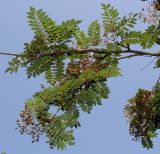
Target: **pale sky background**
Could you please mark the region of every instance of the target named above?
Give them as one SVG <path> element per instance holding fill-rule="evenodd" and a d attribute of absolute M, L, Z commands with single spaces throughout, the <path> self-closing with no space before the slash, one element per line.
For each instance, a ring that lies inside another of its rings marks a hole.
<path fill-rule="evenodd" d="M 24 105 L 24 101 L 28 98 L 35 92 L 40 89 L 40 84 L 45 82 L 43 77 L 35 78 L 28 80 L 23 69 L 16 74 L 11 75 L 9 74 L 4 74 L 4 70 L 6 69 L 9 57 L 0 55 L 0 104 L 1 102 L 0 111 L 0 153 L 4 151 L 8 154 L 85 154 L 155 154 L 160 153 L 160 140 L 156 138 L 155 148 L 150 150 L 143 149 L 141 144 L 133 141 L 128 131 L 129 126 L 126 121 L 123 111 L 124 106 L 129 98 L 135 95 L 138 88 L 144 88 L 151 89 L 158 77 L 158 71 L 153 69 L 153 64 L 143 71 L 139 71 L 142 68 L 152 60 L 151 58 L 138 58 L 130 60 L 125 60 L 121 61 L 120 66 L 122 70 L 123 76 L 121 77 L 110 79 L 108 83 L 111 93 L 109 99 L 104 101 L 102 106 L 96 106 L 90 115 L 84 114 L 83 113 L 80 119 L 82 127 L 75 131 L 76 143 L 74 146 L 70 146 L 66 151 L 59 151 L 56 149 L 51 150 L 45 142 L 45 138 L 42 138 L 39 143 L 32 144 L 30 136 L 21 136 L 15 128 L 16 126 L 16 120 L 19 116 L 19 114 Z M 102 12 L 100 4 L 102 3 L 110 3 L 119 10 L 122 15 L 126 14 L 133 11 L 136 12 L 146 5 L 139 0 L 61 0 L 39 0 L 41 1 L 33 0 L 0 0 L 0 51 L 6 51 L 17 52 L 23 50 L 23 43 L 31 40 L 33 36 L 33 33 L 27 23 L 26 17 L 26 13 L 30 6 L 33 6 L 38 9 L 42 8 L 55 20 L 59 23 L 64 20 L 73 18 L 78 19 L 83 19 L 83 23 L 81 25 L 82 29 L 86 29 L 86 27 L 92 20 L 99 19 Z M 138 25 L 138 29 L 142 29 L 142 25 Z"/>

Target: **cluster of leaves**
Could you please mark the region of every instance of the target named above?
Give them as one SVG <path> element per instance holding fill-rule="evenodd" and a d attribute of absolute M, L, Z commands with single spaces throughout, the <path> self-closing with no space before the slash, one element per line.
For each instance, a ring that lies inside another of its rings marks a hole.
<path fill-rule="evenodd" d="M 119 50 L 125 49 L 130 50 L 130 46 L 136 44 L 140 45 L 143 49 L 150 48 L 154 45 L 156 41 L 154 40 L 158 40 L 158 35 L 157 30 L 158 32 L 156 25 L 153 25 L 147 28 L 145 32 L 138 31 L 134 31 L 131 29 L 135 26 L 137 19 L 138 14 L 136 14 L 130 13 L 128 17 L 127 16 L 121 17 L 119 16 L 119 12 L 114 8 L 109 5 L 102 4 L 102 8 L 104 9 L 104 14 L 102 14 L 103 24 L 104 28 L 104 32 L 103 37 L 107 38 L 107 42 L 106 47 L 108 50 L 108 51 Z"/>
<path fill-rule="evenodd" d="M 10 73 L 17 72 L 19 67 L 25 67 L 29 79 L 31 76 L 35 77 L 43 73 L 45 73 L 47 81 L 51 83 L 50 77 L 60 80 L 64 74 L 65 65 L 64 61 L 70 57 L 76 58 L 76 54 L 71 53 L 73 49 L 79 50 L 90 49 L 95 49 L 100 48 L 106 50 L 106 54 L 110 51 L 120 51 L 125 48 L 129 50 L 131 45 L 138 44 L 144 48 L 151 48 L 159 39 L 159 29 L 157 29 L 156 25 L 152 25 L 144 32 L 138 31 L 134 31 L 131 29 L 135 26 L 137 19 L 137 14 L 130 13 L 129 16 L 120 17 L 118 10 L 110 6 L 110 4 L 102 4 L 102 8 L 104 12 L 102 15 L 102 19 L 103 23 L 101 29 L 100 23 L 96 20 L 91 23 L 88 28 L 87 34 L 83 31 L 81 31 L 78 25 L 82 22 L 81 21 L 72 19 L 57 25 L 55 21 L 50 18 L 46 14 L 42 9 L 36 11 L 32 6 L 28 14 L 28 19 L 29 24 L 34 31 L 35 35 L 33 39 L 30 43 L 25 43 L 24 51 L 21 55 L 14 58 L 9 63 L 9 68 L 5 71 Z M 115 56 L 119 56 L 118 52 Z M 56 83 L 52 81 L 53 84 Z"/>
<path fill-rule="evenodd" d="M 22 125 L 27 126 L 33 130 L 29 131 L 20 127 L 20 132 L 26 133 L 32 135 L 31 131 L 35 133 L 35 124 L 39 128 L 39 124 L 43 129 L 36 129 L 36 131 L 39 130 L 38 135 L 42 132 L 46 133 L 49 140 L 47 141 L 51 148 L 56 147 L 59 149 L 65 149 L 67 144 L 71 145 L 74 143 L 73 131 L 73 127 L 77 128 L 81 125 L 78 120 L 80 113 L 79 109 L 85 112 L 90 113 L 91 109 L 96 105 L 101 105 L 101 99 L 107 98 L 109 91 L 104 81 L 106 81 L 106 78 L 113 77 L 119 75 L 119 71 L 116 65 L 110 65 L 87 59 L 85 61 L 84 59 L 77 62 L 70 62 L 66 70 L 66 78 L 62 81 L 56 86 L 51 86 L 53 87 L 46 88 L 42 91 L 35 94 L 32 99 L 30 99 L 26 102 L 26 106 L 27 110 L 29 110 L 33 117 L 37 120 L 38 124 L 34 123 L 28 123 L 28 119 L 32 116 L 28 115 L 27 114 L 27 118 L 21 120 Z M 50 113 L 50 107 L 53 106 L 57 108 L 57 111 L 54 113 Z"/>
<path fill-rule="evenodd" d="M 47 142 L 51 148 L 56 147 L 59 149 L 65 149 L 67 145 L 74 145 L 73 129 L 80 126 L 79 118 L 81 111 L 89 113 L 95 105 L 101 105 L 101 101 L 108 98 L 109 90 L 106 84 L 107 79 L 111 77 L 117 77 L 120 73 L 117 60 L 120 55 L 120 51 L 124 49 L 130 50 L 130 45 L 138 44 L 144 48 L 149 48 L 153 46 L 158 39 L 157 28 L 153 25 L 144 31 L 146 32 L 134 31 L 132 30 L 137 20 L 137 14 L 130 13 L 129 16 L 120 17 L 119 12 L 108 4 L 102 4 L 103 13 L 102 16 L 102 27 L 97 20 L 91 22 L 86 33 L 80 30 L 79 25 L 82 21 L 71 19 L 58 25 L 42 10 L 37 10 L 31 7 L 28 13 L 28 20 L 29 24 L 34 31 L 35 36 L 30 43 L 25 43 L 24 52 L 10 61 L 8 69 L 5 71 L 12 73 L 17 72 L 19 67 L 25 68 L 27 73 L 28 78 L 37 76 L 43 74 L 50 87 L 43 87 L 42 91 L 36 93 L 29 99 L 25 102 L 25 109 L 20 113 L 21 119 L 16 121 L 19 127 L 20 133 L 31 135 L 33 142 L 39 141 L 40 134 L 45 134 L 48 138 Z M 99 49 L 104 52 L 98 53 Z M 130 107 L 129 105 L 126 109 L 128 111 Z M 141 137 L 141 132 L 137 135 Z M 143 127 L 147 127 L 145 123 Z M 117 51 L 113 53 L 112 51 Z M 150 125 L 148 129 L 150 130 Z"/>
<path fill-rule="evenodd" d="M 32 98 L 27 100 L 25 104 L 25 108 L 21 113 L 21 119 L 17 121 L 18 127 L 21 134 L 27 134 L 31 136 L 34 142 L 40 141 L 39 140 L 40 135 L 45 134 L 49 140 L 47 142 L 51 148 L 56 147 L 59 149 L 65 149 L 67 145 L 73 145 L 74 143 L 73 130 L 81 125 L 78 119 L 80 115 L 80 110 L 84 112 L 90 113 L 94 105 L 101 105 L 101 100 L 108 98 L 109 90 L 105 82 L 110 77 L 115 77 L 120 75 L 116 59 L 111 55 L 105 58 L 101 57 L 104 55 L 97 54 L 91 55 L 87 53 L 78 55 L 70 53 L 73 48 L 71 47 L 72 39 L 76 39 L 76 50 L 88 49 L 92 48 L 94 49 L 99 46 L 101 42 L 100 33 L 100 25 L 97 20 L 93 21 L 89 26 L 87 35 L 77 27 L 80 21 L 71 20 L 64 22 L 60 25 L 56 25 L 41 9 L 37 11 L 33 8 L 31 8 L 28 15 L 30 25 L 35 32 L 35 38 L 29 43 L 25 43 L 25 47 L 22 56 L 14 58 L 9 64 L 11 66 L 5 71 L 13 72 L 15 67 L 18 71 L 18 66 L 25 67 L 29 78 L 32 76 L 36 77 L 42 73 L 44 73 L 46 80 L 51 86 L 47 88 L 43 87 L 43 90 L 34 94 Z M 50 110 L 54 105 L 55 111 Z M 64 51 L 68 53 L 60 54 Z"/>
<path fill-rule="evenodd" d="M 135 97 L 132 98 L 127 102 L 130 103 L 125 106 L 125 111 L 126 117 L 127 117 L 130 124 L 130 130 L 129 128 L 130 134 L 134 137 L 133 139 L 137 141 L 137 140 L 141 140 L 142 145 L 148 149 L 153 147 L 153 143 L 151 139 L 157 136 L 157 129 L 160 129 L 160 103 L 159 105 L 160 99 L 160 84 L 157 84 L 154 90 L 150 91 L 142 89 L 139 89 Z"/>

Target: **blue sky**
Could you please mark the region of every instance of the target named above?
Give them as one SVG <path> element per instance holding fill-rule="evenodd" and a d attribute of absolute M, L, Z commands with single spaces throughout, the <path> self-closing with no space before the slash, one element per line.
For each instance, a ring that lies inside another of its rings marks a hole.
<path fill-rule="evenodd" d="M 160 150 L 159 138 L 155 140 L 155 148 L 150 150 L 143 149 L 140 143 L 132 141 L 128 131 L 128 125 L 124 116 L 123 111 L 124 106 L 126 103 L 128 98 L 134 96 L 138 88 L 144 88 L 151 89 L 158 77 L 158 71 L 154 70 L 152 65 L 143 71 L 139 71 L 142 68 L 152 60 L 149 58 L 138 58 L 130 60 L 125 60 L 121 61 L 120 66 L 123 76 L 121 77 L 110 79 L 108 83 L 111 93 L 109 99 L 103 101 L 103 105 L 94 108 L 91 114 L 92 115 L 82 114 L 81 121 L 82 127 L 75 131 L 76 140 L 76 144 L 70 147 L 65 151 L 59 151 L 55 149 L 50 150 L 45 142 L 45 138 L 42 138 L 39 143 L 32 144 L 31 139 L 27 136 L 22 136 L 14 129 L 16 126 L 16 119 L 18 118 L 20 110 L 23 108 L 25 100 L 30 97 L 33 93 L 40 89 L 40 84 L 45 82 L 42 76 L 35 79 L 35 78 L 28 80 L 23 69 L 16 74 L 11 75 L 9 74 L 3 74 L 8 62 L 9 57 L 3 56 L 0 55 L 0 101 L 1 105 L 0 110 L 0 152 L 5 151 L 9 154 L 74 154 L 133 154 L 157 154 Z M 59 23 L 61 21 L 73 18 L 78 19 L 83 19 L 81 26 L 85 31 L 87 25 L 93 20 L 100 19 L 100 14 L 102 13 L 100 3 L 111 3 L 114 7 L 118 8 L 121 14 L 123 15 L 133 11 L 136 12 L 146 5 L 138 0 L 111 0 L 109 1 L 103 0 L 40 0 L 42 1 L 30 0 L 25 1 L 19 0 L 0 0 L 0 51 L 6 51 L 17 52 L 22 51 L 24 42 L 30 41 L 33 37 L 33 33 L 27 23 L 26 13 L 30 6 L 34 6 L 36 8 L 42 8 L 55 20 Z M 138 24 L 137 29 L 142 29 L 142 25 Z"/>

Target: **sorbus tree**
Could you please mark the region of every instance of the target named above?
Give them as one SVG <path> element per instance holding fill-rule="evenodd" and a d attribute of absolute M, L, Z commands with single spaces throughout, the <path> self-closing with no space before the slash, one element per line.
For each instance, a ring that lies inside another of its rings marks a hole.
<path fill-rule="evenodd" d="M 152 1 L 151 6 L 155 12 L 149 11 L 151 15 L 146 19 L 145 12 L 137 13 L 131 13 L 127 16 L 120 17 L 118 10 L 110 6 L 110 4 L 102 4 L 102 24 L 97 20 L 93 21 L 88 27 L 88 32 L 81 31 L 79 24 L 83 21 L 71 19 L 58 24 L 53 20 L 41 9 L 37 10 L 31 7 L 27 14 L 29 24 L 34 32 L 34 38 L 28 43 L 24 43 L 24 51 L 18 54 L 2 52 L 0 54 L 13 56 L 6 71 L 10 73 L 17 72 L 20 67 L 25 69 L 28 78 L 32 77 L 36 77 L 43 74 L 49 86 L 48 87 L 42 86 L 42 90 L 36 93 L 29 99 L 25 102 L 24 109 L 20 114 L 20 119 L 17 120 L 18 128 L 21 134 L 29 134 L 32 138 L 32 142 L 38 142 L 41 135 L 45 134 L 48 138 L 47 142 L 51 148 L 65 149 L 67 145 L 74 145 L 73 129 L 81 126 L 79 119 L 81 111 L 90 113 L 93 107 L 97 105 L 101 105 L 101 99 L 108 99 L 109 90 L 107 83 L 108 78 L 120 76 L 121 72 L 119 68 L 119 60 L 142 56 L 155 57 L 155 68 L 159 70 L 160 64 L 160 52 L 149 52 L 145 50 L 160 44 L 159 14 L 159 1 Z M 125 113 L 130 125 L 129 131 L 135 140 L 141 140 L 143 146 L 149 148 L 153 147 L 152 138 L 157 136 L 157 131 L 160 127 L 160 113 L 159 109 L 160 89 L 159 79 L 156 85 L 154 85 L 152 90 L 139 89 L 135 97 L 129 99 L 128 103 L 125 107 Z M 135 31 L 134 28 L 139 17 L 144 21 L 149 23 L 148 27 L 143 31 Z M 134 45 L 139 45 L 139 50 L 134 49 Z M 50 111 L 51 106 L 55 108 L 55 112 Z"/>

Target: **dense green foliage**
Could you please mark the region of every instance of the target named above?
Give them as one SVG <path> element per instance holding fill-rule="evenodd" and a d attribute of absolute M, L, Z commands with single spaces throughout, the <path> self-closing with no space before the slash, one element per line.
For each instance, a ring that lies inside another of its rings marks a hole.
<path fill-rule="evenodd" d="M 130 57 L 147 55 L 150 56 L 157 56 L 156 54 L 140 52 L 133 50 L 132 51 L 133 45 L 139 45 L 141 49 L 145 49 L 150 48 L 159 43 L 159 28 L 155 25 L 150 25 L 144 32 L 133 30 L 138 18 L 138 14 L 131 13 L 127 16 L 121 17 L 118 11 L 108 4 L 102 4 L 103 13 L 102 14 L 102 24 L 96 20 L 89 25 L 87 32 L 81 31 L 79 25 L 82 21 L 73 19 L 57 24 L 42 10 L 36 10 L 35 8 L 31 7 L 28 13 L 28 22 L 34 32 L 34 37 L 32 41 L 24 44 L 24 51 L 9 62 L 9 66 L 6 71 L 12 73 L 18 71 L 19 67 L 25 68 L 28 78 L 37 76 L 42 74 L 45 77 L 48 87 L 42 85 L 42 89 L 40 92 L 36 92 L 32 97 L 25 102 L 24 110 L 20 113 L 21 119 L 17 120 L 17 122 L 20 133 L 31 135 L 33 143 L 39 141 L 39 136 L 45 134 L 47 137 L 47 142 L 51 148 L 66 149 L 66 145 L 74 145 L 74 140 L 73 131 L 77 128 L 81 126 L 79 119 L 81 112 L 90 113 L 93 107 L 101 104 L 102 99 L 107 99 L 109 94 L 109 89 L 107 86 L 107 79 L 121 75 L 118 65 L 118 60 L 124 58 L 121 54 L 131 53 Z M 159 109 L 160 87 L 158 83 L 155 89 L 151 91 L 140 89 L 134 98 L 129 100 L 129 104 L 125 106 L 125 111 L 130 123 L 130 134 L 137 140 L 141 140 L 144 147 L 148 148 L 152 147 L 152 143 L 151 139 L 157 135 L 156 130 L 160 128 L 158 119 L 160 115 Z M 160 62 L 158 57 L 156 67 L 160 67 Z"/>
<path fill-rule="evenodd" d="M 17 120 L 21 134 L 26 133 L 32 136 L 33 142 L 38 141 L 40 135 L 45 133 L 48 138 L 48 143 L 51 148 L 56 147 L 59 149 L 65 149 L 67 144 L 71 145 L 74 144 L 73 130 L 81 125 L 78 119 L 80 115 L 80 110 L 89 113 L 95 105 L 101 105 L 101 99 L 105 99 L 108 98 L 109 90 L 105 82 L 108 78 L 120 75 L 116 59 L 110 56 L 101 60 L 101 55 L 97 54 L 94 57 L 89 54 L 80 54 L 82 55 L 73 54 L 69 56 L 67 55 L 61 54 L 61 51 L 68 51 L 72 50 L 71 41 L 75 39 L 78 47 L 76 48 L 83 49 L 94 48 L 100 45 L 100 25 L 97 21 L 93 21 L 88 28 L 88 35 L 87 35 L 79 29 L 78 25 L 81 21 L 75 21 L 74 19 L 64 22 L 60 25 L 58 25 L 52 20 L 41 10 L 36 10 L 31 7 L 28 13 L 29 24 L 35 33 L 34 39 L 29 43 L 25 43 L 25 48 L 22 56 L 14 58 L 10 63 L 10 67 L 6 71 L 12 72 L 17 70 L 19 66 L 27 68 L 26 69 L 28 77 L 40 75 L 42 72 L 50 86 L 46 88 L 44 86 L 41 91 L 34 94 L 32 98 L 27 100 L 25 104 L 25 110 L 21 112 L 22 121 Z M 56 109 L 54 113 L 50 109 L 53 105 Z M 54 55 L 55 51 L 59 54 Z"/>

